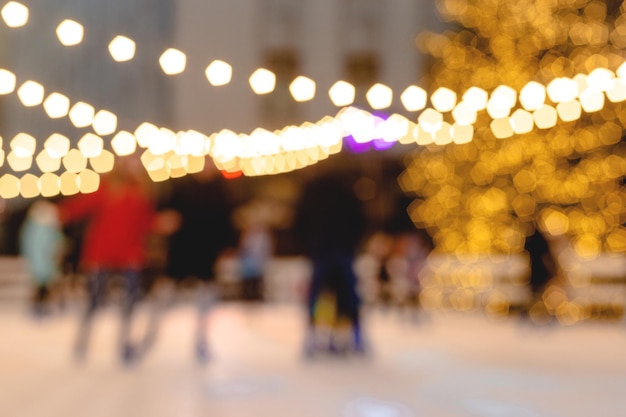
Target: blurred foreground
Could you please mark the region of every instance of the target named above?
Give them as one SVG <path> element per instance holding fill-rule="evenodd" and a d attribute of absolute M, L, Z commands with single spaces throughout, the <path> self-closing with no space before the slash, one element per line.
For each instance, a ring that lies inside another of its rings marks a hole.
<path fill-rule="evenodd" d="M 0 350 L 0 415 L 25 417 L 96 416 L 289 416 L 327 416 L 402 417 L 406 416 L 557 417 L 622 417 L 626 402 L 623 392 L 626 388 L 626 325 L 623 320 L 583 322 L 569 327 L 553 324 L 538 326 L 514 316 L 491 319 L 479 312 L 419 311 L 409 315 L 390 308 L 374 307 L 364 310 L 364 330 L 373 350 L 367 357 L 321 357 L 303 360 L 302 351 L 306 315 L 303 305 L 292 302 L 243 303 L 238 301 L 219 302 L 210 316 L 211 361 L 200 367 L 192 356 L 195 310 L 192 302 L 181 297 L 169 305 L 161 319 L 159 339 L 141 362 L 129 367 L 122 367 L 115 353 L 120 311 L 114 304 L 104 308 L 95 319 L 92 347 L 84 363 L 74 362 L 71 347 L 79 319 L 80 303 L 69 303 L 62 311 L 35 321 L 25 304 L 5 302 L 0 305 L 0 326 L 3 335 Z M 142 301 L 137 314 L 137 328 L 146 326 L 151 305 Z"/>

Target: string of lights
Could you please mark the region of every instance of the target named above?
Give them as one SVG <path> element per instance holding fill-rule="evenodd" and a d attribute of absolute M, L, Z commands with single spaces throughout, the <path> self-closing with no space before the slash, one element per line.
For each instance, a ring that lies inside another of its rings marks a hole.
<path fill-rule="evenodd" d="M 146 122 L 141 123 L 134 132 L 117 131 L 117 115 L 107 110 L 95 110 L 94 106 L 82 101 L 71 104 L 70 99 L 61 93 L 52 92 L 44 100 L 46 88 L 33 80 L 24 81 L 16 92 L 24 107 L 42 106 L 51 119 L 67 116 L 76 128 L 91 127 L 95 133 L 86 133 L 78 142 L 78 148 L 70 151 L 69 140 L 58 134 L 51 134 L 34 160 L 43 174 L 50 174 L 59 170 L 62 164 L 67 172 L 77 174 L 88 161 L 99 174 L 112 168 L 113 154 L 105 149 L 101 136 L 113 135 L 109 145 L 115 155 L 133 154 L 137 147 L 143 148 L 141 159 L 153 180 L 161 181 L 202 169 L 204 156 L 209 155 L 221 169 L 232 174 L 267 175 L 290 171 L 307 166 L 340 151 L 342 137 L 351 136 L 357 143 L 366 143 L 375 139 L 406 144 L 431 145 L 464 144 L 473 141 L 477 114 L 484 111 L 490 118 L 490 130 L 499 139 L 555 127 L 559 121 L 568 122 L 578 120 L 583 114 L 601 111 L 607 100 L 616 103 L 626 100 L 626 64 L 622 64 L 615 72 L 598 66 L 587 74 L 578 74 L 572 78 L 556 77 L 545 86 L 532 80 L 518 91 L 506 85 L 499 85 L 490 92 L 475 86 L 466 90 L 459 101 L 455 90 L 440 86 L 429 97 L 424 89 L 414 85 L 407 88 L 400 96 L 407 111 L 421 111 L 415 123 L 403 115 L 394 114 L 385 119 L 370 112 L 349 106 L 354 99 L 354 86 L 340 80 L 332 86 L 328 94 L 336 105 L 345 107 L 334 117 L 327 117 L 315 123 L 306 122 L 299 126 L 291 126 L 272 132 L 259 128 L 248 134 L 238 133 L 225 129 L 219 132 L 208 134 L 191 130 L 178 132 Z M 31 167 L 37 141 L 29 135 L 21 132 L 10 141 L 11 150 L 6 158 L 9 165 L 16 172 L 26 171 Z M 11 0 L 1 9 L 0 14 L 8 27 L 21 27 L 28 23 L 29 8 Z M 79 45 L 86 31 L 80 23 L 65 19 L 57 28 L 57 38 L 66 46 Z M 109 51 L 116 62 L 133 59 L 136 43 L 125 36 L 116 36 L 109 45 Z M 162 54 L 159 62 L 166 75 L 184 72 L 186 57 L 182 51 L 169 49 Z M 366 95 L 373 110 L 388 108 L 395 93 L 383 84 L 375 84 Z M 224 85 L 231 81 L 232 67 L 223 61 L 214 61 L 206 68 L 207 79 L 214 85 Z M 272 73 L 260 68 L 248 80 L 257 95 L 272 92 L 275 79 Z M 296 77 L 291 90 L 295 100 L 314 96 L 315 82 L 305 77 Z M 14 93 L 16 86 L 16 76 L 8 70 L 0 70 L 0 94 Z M 0 196 L 16 196 L 14 180 L 10 178 L 7 192 L 0 190 Z M 38 185 L 39 192 L 47 195 L 55 191 L 56 187 L 44 190 Z M 62 149 L 52 150 L 50 143 L 62 143 Z M 57 192 L 68 192 L 59 186 Z M 34 190 L 20 195 L 32 195 Z M 432 107 L 425 108 L 429 100 Z"/>

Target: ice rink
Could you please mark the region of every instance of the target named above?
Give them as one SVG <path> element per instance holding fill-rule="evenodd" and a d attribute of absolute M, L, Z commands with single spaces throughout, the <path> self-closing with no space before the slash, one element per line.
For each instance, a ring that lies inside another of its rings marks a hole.
<path fill-rule="evenodd" d="M 225 301 L 215 308 L 209 322 L 213 356 L 208 364 L 199 365 L 193 357 L 194 307 L 186 301 L 171 305 L 162 317 L 159 336 L 153 349 L 138 363 L 125 368 L 117 358 L 118 312 L 114 305 L 102 310 L 94 324 L 91 349 L 85 361 L 77 364 L 72 357 L 72 343 L 78 324 L 78 306 L 44 320 L 34 320 L 23 305 L 0 305 L 0 415 L 26 417 L 225 416 L 294 417 L 393 417 L 397 416 L 434 417 L 623 417 L 626 413 L 626 324 L 622 321 L 585 322 L 571 326 L 555 325 L 534 326 L 515 317 L 493 320 L 479 313 L 430 312 L 411 317 L 380 309 L 365 312 L 365 325 L 372 352 L 366 358 L 321 357 L 305 361 L 301 354 L 304 319 L 302 306 L 291 304 L 248 305 Z M 137 316 L 138 328 L 145 324 L 148 310 L 144 305 Z"/>

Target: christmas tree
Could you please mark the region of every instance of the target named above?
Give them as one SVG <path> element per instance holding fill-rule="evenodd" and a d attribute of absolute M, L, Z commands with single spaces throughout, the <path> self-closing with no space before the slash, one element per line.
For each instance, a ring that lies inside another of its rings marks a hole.
<path fill-rule="evenodd" d="M 537 224 L 552 236 L 565 236 L 577 255 L 588 260 L 603 253 L 626 252 L 626 194 L 623 183 L 626 170 L 626 145 L 622 139 L 626 118 L 626 70 L 622 49 L 626 44 L 626 6 L 614 1 L 564 0 L 441 0 L 436 4 L 443 18 L 451 23 L 451 30 L 439 34 L 425 33 L 417 37 L 417 46 L 433 60 L 424 84 L 434 92 L 431 98 L 433 108 L 420 113 L 414 135 L 420 146 L 406 158 L 406 169 L 398 180 L 404 191 L 416 197 L 407 210 L 417 227 L 426 229 L 432 237 L 438 252 L 464 257 L 482 254 L 513 254 L 523 251 L 525 238 Z"/>

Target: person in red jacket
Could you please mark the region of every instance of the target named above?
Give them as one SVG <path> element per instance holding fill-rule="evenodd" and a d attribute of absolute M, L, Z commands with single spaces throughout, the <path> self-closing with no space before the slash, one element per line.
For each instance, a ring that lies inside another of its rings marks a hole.
<path fill-rule="evenodd" d="M 74 222 L 85 221 L 85 230 L 82 242 L 79 268 L 86 275 L 88 295 L 88 304 L 80 327 L 75 349 L 76 357 L 81 360 L 86 353 L 93 315 L 104 299 L 108 279 L 114 275 L 123 276 L 125 291 L 120 338 L 122 360 L 127 363 L 136 358 L 137 352 L 130 340 L 130 328 L 132 311 L 139 295 L 141 273 L 146 260 L 146 240 L 155 229 L 157 219 L 152 199 L 147 189 L 145 180 L 141 176 L 142 168 L 134 157 L 126 157 L 117 159 L 115 169 L 102 177 L 98 190 L 94 193 L 77 195 L 62 202 L 59 206 L 60 219 L 64 225 Z"/>

